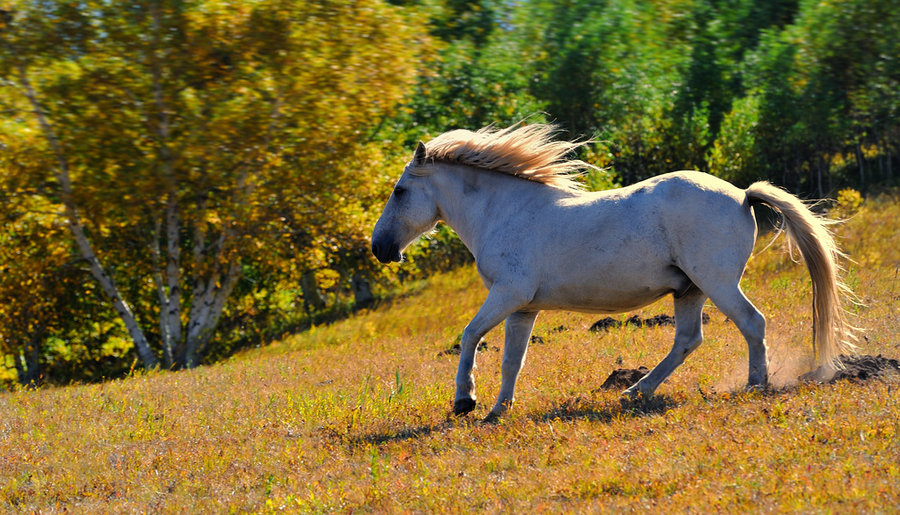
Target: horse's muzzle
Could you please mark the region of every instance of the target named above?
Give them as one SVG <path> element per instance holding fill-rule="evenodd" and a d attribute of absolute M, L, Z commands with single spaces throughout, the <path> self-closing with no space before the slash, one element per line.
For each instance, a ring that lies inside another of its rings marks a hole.
<path fill-rule="evenodd" d="M 392 262 L 400 262 L 402 259 L 402 255 L 398 244 L 394 242 L 387 242 L 379 240 L 373 240 L 371 248 L 372 252 L 377 259 L 382 263 L 386 264 Z"/>

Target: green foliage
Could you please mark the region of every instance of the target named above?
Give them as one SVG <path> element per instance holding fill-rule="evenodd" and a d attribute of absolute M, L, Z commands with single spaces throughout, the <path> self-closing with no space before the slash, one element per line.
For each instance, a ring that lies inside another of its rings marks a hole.
<path fill-rule="evenodd" d="M 900 13 L 890 2 L 866 2 L 847 1 L 834 3 L 802 2 L 794 21 L 782 30 L 764 32 L 757 48 L 748 53 L 743 65 L 747 97 L 736 102 L 713 152 L 712 170 L 727 177 L 767 178 L 797 189 L 814 191 L 820 196 L 848 180 L 838 163 L 854 160 L 859 173 L 855 181 L 863 188 L 872 177 L 865 170 L 871 165 L 861 149 L 870 147 L 878 157 L 878 179 L 884 180 L 898 149 L 883 134 L 895 134 L 899 127 L 882 125 L 885 116 L 898 108 L 896 93 L 899 79 L 895 56 L 900 52 L 895 31 L 886 27 L 896 27 Z M 727 160 L 729 148 L 741 151 L 747 167 L 740 172 Z"/>
<path fill-rule="evenodd" d="M 760 172 L 763 168 L 756 150 L 756 128 L 759 123 L 759 97 L 752 95 L 736 100 L 731 110 L 724 119 L 722 125 L 722 134 L 716 139 L 710 152 L 709 161 L 710 170 L 717 175 L 738 185 L 748 185 L 761 176 Z"/>

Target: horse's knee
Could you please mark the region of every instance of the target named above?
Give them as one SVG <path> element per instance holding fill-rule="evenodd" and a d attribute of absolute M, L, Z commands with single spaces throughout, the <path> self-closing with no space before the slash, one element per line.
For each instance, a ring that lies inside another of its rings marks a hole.
<path fill-rule="evenodd" d="M 517 377 L 521 368 L 518 364 L 513 362 L 504 360 L 501 366 L 501 370 L 502 378 L 508 378 L 508 380 L 513 379 Z"/>
<path fill-rule="evenodd" d="M 460 343 L 461 351 L 465 353 L 468 349 L 473 352 L 477 350 L 477 346 L 483 335 L 478 334 L 467 326 L 464 330 L 462 334 L 460 339 Z"/>
<path fill-rule="evenodd" d="M 699 347 L 702 342 L 702 335 L 698 332 L 688 335 L 676 335 L 675 343 L 675 347 L 681 354 L 682 359 L 686 358 L 691 353 Z"/>

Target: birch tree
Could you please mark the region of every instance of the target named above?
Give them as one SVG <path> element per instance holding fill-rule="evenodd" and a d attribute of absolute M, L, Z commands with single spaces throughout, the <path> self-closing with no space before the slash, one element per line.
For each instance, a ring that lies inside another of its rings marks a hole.
<path fill-rule="evenodd" d="M 1 101 L 12 120 L 0 127 L 0 141 L 8 151 L 0 166 L 30 184 L 43 185 L 39 193 L 58 202 L 69 234 L 92 275 L 123 322 L 145 367 L 192 368 L 202 360 L 230 295 L 248 262 L 270 258 L 285 241 L 286 219 L 299 228 L 311 221 L 310 210 L 289 203 L 301 195 L 324 191 L 357 170 L 345 170 L 343 157 L 366 137 L 367 129 L 389 115 L 415 77 L 415 56 L 406 51 L 419 34 L 400 9 L 372 0 L 354 2 L 277 0 L 233 3 L 213 1 L 141 1 L 124 4 L 95 1 L 21 1 L 6 12 L 0 38 Z M 340 217 L 340 204 L 315 206 Z"/>

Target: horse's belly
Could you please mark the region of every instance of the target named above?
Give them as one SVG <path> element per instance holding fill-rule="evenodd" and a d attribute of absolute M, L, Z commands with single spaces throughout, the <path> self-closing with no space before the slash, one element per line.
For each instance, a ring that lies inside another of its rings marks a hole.
<path fill-rule="evenodd" d="M 531 307 L 542 310 L 551 309 L 558 309 L 594 313 L 618 313 L 633 310 L 647 305 L 674 291 L 671 287 L 663 289 L 648 290 L 637 292 L 632 291 L 626 292 L 611 292 L 607 294 L 600 294 L 596 292 L 592 295 L 585 296 L 579 295 L 570 295 L 566 296 L 552 295 L 537 298 L 531 303 Z"/>
<path fill-rule="evenodd" d="M 668 294 L 686 291 L 692 284 L 685 274 L 676 268 L 668 267 L 655 273 L 646 274 L 641 277 L 628 277 L 624 275 L 589 278 L 573 281 L 557 282 L 538 289 L 531 304 L 535 309 L 560 309 L 598 313 L 614 313 L 632 310 L 648 305 Z"/>

